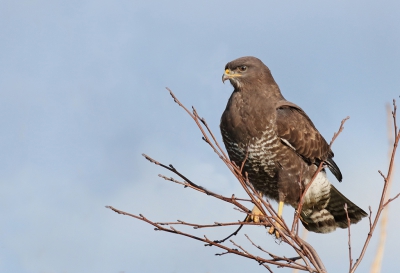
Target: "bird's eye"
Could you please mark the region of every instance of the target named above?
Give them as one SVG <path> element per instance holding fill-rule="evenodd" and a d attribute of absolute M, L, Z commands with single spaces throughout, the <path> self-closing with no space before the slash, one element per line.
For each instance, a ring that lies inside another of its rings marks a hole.
<path fill-rule="evenodd" d="M 240 65 L 239 69 L 241 72 L 245 72 L 247 70 L 247 66 L 243 66 L 245 65 L 241 66 Z"/>

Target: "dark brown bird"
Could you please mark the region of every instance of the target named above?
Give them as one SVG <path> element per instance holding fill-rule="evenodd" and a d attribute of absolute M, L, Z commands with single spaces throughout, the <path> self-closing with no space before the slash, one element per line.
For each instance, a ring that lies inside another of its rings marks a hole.
<path fill-rule="evenodd" d="M 223 82 L 228 79 L 234 88 L 221 119 L 220 128 L 225 146 L 231 160 L 240 166 L 244 160 L 247 152 L 248 157 L 245 163 L 243 171 L 248 173 L 249 180 L 260 193 L 269 198 L 279 202 L 278 214 L 281 215 L 283 204 L 288 204 L 297 209 L 301 192 L 310 181 L 322 161 L 340 182 L 343 177 L 338 167 L 332 159 L 334 155 L 328 144 L 321 135 L 305 112 L 298 106 L 286 100 L 282 95 L 268 67 L 255 57 L 243 57 L 228 63 L 225 67 L 225 72 L 222 78 Z M 318 175 L 306 194 L 301 213 L 301 221 L 307 230 L 319 233 L 326 233 L 334 231 L 337 227 L 347 228 L 348 224 L 344 206 L 347 202 L 349 218 L 353 224 L 358 222 L 368 214 L 342 195 L 328 180 L 323 169 Z M 298 184 L 300 179 L 302 187 Z"/>

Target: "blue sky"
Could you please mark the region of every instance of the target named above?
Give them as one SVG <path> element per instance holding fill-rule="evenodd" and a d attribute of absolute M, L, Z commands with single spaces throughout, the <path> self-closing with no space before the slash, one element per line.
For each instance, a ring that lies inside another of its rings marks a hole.
<path fill-rule="evenodd" d="M 226 63 L 238 57 L 250 55 L 258 57 L 270 68 L 286 99 L 298 104 L 307 112 L 326 139 L 330 140 L 343 118 L 350 116 L 344 131 L 334 145 L 335 159 L 345 177 L 342 183 L 331 181 L 346 196 L 367 211 L 370 204 L 376 212 L 382 181 L 377 169 L 386 172 L 388 148 L 385 105 L 399 96 L 400 76 L 400 3 L 396 1 L 259 1 L 54 1 L 7 1 L 0 1 L 0 154 L 0 272 L 7 272 L 224 272 L 263 271 L 256 263 L 234 256 L 213 256 L 218 251 L 186 238 L 154 231 L 150 225 L 114 213 L 103 206 L 110 205 L 132 213 L 141 213 L 156 221 L 184 220 L 202 223 L 237 220 L 244 217 L 230 206 L 158 178 L 159 173 L 171 175 L 146 161 L 140 154 L 145 153 L 164 163 L 172 164 L 199 184 L 225 195 L 244 195 L 234 178 L 202 140 L 193 122 L 172 100 L 164 87 L 170 87 L 186 106 L 194 105 L 219 138 L 219 120 L 232 90 L 229 84 L 222 84 L 221 77 Z M 335 272 L 347 270 L 347 230 L 339 230 L 329 235 L 309 234 L 308 239 L 320 253 L 328 269 Z M 391 205 L 383 272 L 392 272 L 397 265 L 400 221 L 395 217 L 400 205 L 398 201 Z M 262 228 L 248 228 L 245 232 L 278 254 L 290 255 L 290 251 L 267 236 Z M 352 226 L 354 257 L 358 254 L 368 231 L 368 220 Z M 358 272 L 367 272 L 376 247 L 375 237 Z M 218 231 L 195 231 L 200 235 L 207 233 L 219 238 L 232 231 L 228 228 Z M 250 249 L 242 235 L 234 240 Z M 289 220 L 294 211 L 288 206 L 284 213 Z M 400 191 L 396 177 L 392 195 Z"/>

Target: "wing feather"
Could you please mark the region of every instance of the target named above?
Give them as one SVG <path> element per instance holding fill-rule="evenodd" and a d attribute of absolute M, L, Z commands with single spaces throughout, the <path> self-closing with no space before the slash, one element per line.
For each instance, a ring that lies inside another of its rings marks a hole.
<path fill-rule="evenodd" d="M 332 159 L 334 155 L 327 142 L 326 141 L 316 128 L 313 123 L 307 115 L 301 108 L 294 104 L 286 101 L 282 101 L 278 103 L 276 110 L 277 110 L 276 124 L 278 136 L 281 138 L 283 143 L 291 148 L 305 160 L 310 163 L 319 164 L 322 160 L 340 182 L 342 179 L 342 175 L 337 165 Z"/>

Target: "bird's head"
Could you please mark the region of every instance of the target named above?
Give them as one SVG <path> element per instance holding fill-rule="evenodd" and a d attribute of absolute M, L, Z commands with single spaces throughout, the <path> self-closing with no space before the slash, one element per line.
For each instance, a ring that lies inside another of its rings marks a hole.
<path fill-rule="evenodd" d="M 257 85 L 267 83 L 271 80 L 274 82 L 270 71 L 266 65 L 262 61 L 257 58 L 253 57 L 241 57 L 226 64 L 225 68 L 225 72 L 222 77 L 222 81 L 224 82 L 228 79 L 235 89 L 240 89 L 244 88 L 247 84 Z"/>

